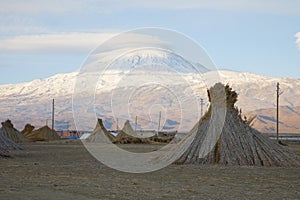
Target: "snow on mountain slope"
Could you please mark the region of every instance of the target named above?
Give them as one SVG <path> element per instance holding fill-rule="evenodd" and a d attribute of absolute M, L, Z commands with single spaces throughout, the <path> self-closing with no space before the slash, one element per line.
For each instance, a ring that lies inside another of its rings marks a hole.
<path fill-rule="evenodd" d="M 44 97 L 50 97 L 54 95 L 66 93 L 69 94 L 73 92 L 73 89 L 74 81 L 78 72 L 71 72 L 73 73 L 59 74 L 55 75 L 51 77 L 43 79 L 37 79 L 30 82 L 21 83 L 15 84 L 0 85 L 0 94 L 1 94 L 0 98 L 2 98 L 11 96 L 16 95 L 20 97 L 24 96 L 31 97 L 36 97 L 35 95 L 39 96 L 41 95 Z"/>
<path fill-rule="evenodd" d="M 44 79 L 38 79 L 31 82 L 23 83 L 12 85 L 0 85 L 0 105 L 1 115 L 0 117 L 2 121 L 8 118 L 12 119 L 15 123 L 17 128 L 21 129 L 26 123 L 31 123 L 37 126 L 44 125 L 48 119 L 50 123 L 51 113 L 51 101 L 53 97 L 56 101 L 56 125 L 58 129 L 66 128 L 73 125 L 72 117 L 72 98 L 74 83 L 76 78 L 77 72 L 65 74 L 60 74 Z M 230 71 L 220 71 L 224 83 L 228 83 L 238 92 L 239 96 L 238 106 L 245 112 L 253 111 L 258 109 L 271 108 L 275 108 L 275 87 L 277 82 L 280 82 L 281 87 L 284 92 L 279 103 L 283 106 L 295 107 L 300 105 L 300 81 L 296 79 L 277 79 L 249 73 L 242 73 Z M 96 109 L 105 118 L 108 113 L 109 107 L 109 102 L 105 97 L 110 92 L 108 91 L 97 91 L 100 95 L 96 102 L 98 105 Z M 152 88 L 152 91 L 143 91 L 142 99 L 148 104 L 154 103 L 157 96 L 149 95 L 154 92 L 163 93 L 162 88 Z M 205 85 L 193 85 L 194 90 L 199 92 L 199 97 L 205 97 L 207 107 L 206 89 Z M 114 72 L 106 81 L 101 83 L 103 88 L 111 80 L 117 78 L 122 74 Z M 109 119 L 107 125 L 114 128 L 112 116 L 108 115 Z M 119 100 L 118 104 L 127 103 L 122 101 L 122 96 L 114 96 Z M 187 122 L 193 119 L 185 119 L 183 122 L 188 123 L 187 127 L 193 126 Z M 177 90 L 184 90 L 186 89 L 177 84 Z M 192 80 L 198 78 L 192 75 L 188 76 Z M 197 117 L 190 111 L 191 118 Z M 85 112 L 95 112 L 92 109 Z M 188 98 L 183 101 L 189 103 Z M 272 117 L 273 113 L 267 113 Z M 260 125 L 260 129 L 265 129 Z M 273 130 L 270 126 L 268 130 Z M 118 88 L 121 90 L 125 88 Z"/>
<path fill-rule="evenodd" d="M 152 127 L 157 127 L 156 123 L 159 111 L 163 110 L 162 119 L 165 123 L 161 125 L 166 129 L 176 129 L 179 123 L 188 131 L 200 117 L 195 113 L 196 107 L 200 108 L 200 98 L 204 98 L 204 111 L 208 108 L 207 89 L 206 80 L 210 80 L 214 72 L 205 72 L 204 68 L 201 75 L 195 74 L 192 68 L 179 57 L 165 53 L 157 54 L 148 50 L 145 54 L 132 53 L 114 61 L 114 66 L 110 69 L 100 78 L 99 74 L 92 74 L 96 77 L 97 83 L 95 93 L 95 98 L 89 99 L 83 93 L 75 97 L 81 99 L 82 103 L 90 106 L 84 107 L 80 105 L 73 105 L 78 112 L 85 114 L 96 113 L 97 117 L 103 117 L 107 128 L 116 128 L 115 116 L 110 107 L 114 102 L 114 111 L 127 112 L 129 105 L 132 113 L 131 120 L 134 121 L 135 115 L 139 115 L 139 126 Z M 0 120 L 2 121 L 8 118 L 12 119 L 18 129 L 22 129 L 26 123 L 31 123 L 38 127 L 44 125 L 48 120 L 50 126 L 52 97 L 55 99 L 56 129 L 74 128 L 72 105 L 72 97 L 78 72 L 73 72 L 66 74 L 60 74 L 44 79 L 39 79 L 29 82 L 16 84 L 0 85 Z M 257 110 L 275 107 L 276 97 L 276 83 L 279 82 L 283 93 L 280 100 L 281 106 L 288 106 L 292 108 L 300 105 L 300 80 L 287 78 L 281 79 L 263 76 L 246 72 L 238 72 L 223 70 L 218 72 L 223 83 L 228 83 L 239 95 L 238 106 L 246 113 Z M 120 115 L 120 127 L 127 116 Z M 83 128 L 92 129 L 95 123 L 92 124 Z M 161 70 L 164 66 L 171 66 L 173 68 Z M 90 124 L 90 122 L 83 118 L 83 124 Z M 86 84 L 83 88 L 88 87 L 90 83 L 80 83 L 81 85 Z M 151 79 L 152 84 L 147 84 L 147 79 Z M 129 94 L 135 97 L 128 101 Z M 153 64 L 149 67 L 153 70 L 148 70 L 148 63 Z M 181 109 L 180 105 L 185 105 L 185 109 Z M 167 123 L 171 121 L 177 125 Z M 124 65 L 129 65 L 123 70 Z M 144 70 L 139 70 L 141 65 Z M 128 73 L 129 67 L 131 71 Z"/>
<path fill-rule="evenodd" d="M 287 106 L 294 107 L 300 105 L 299 94 L 300 96 L 300 82 L 298 79 L 286 78 L 273 78 L 254 74 L 246 72 L 238 73 L 240 72 L 222 71 L 220 73 L 224 80 L 224 83 L 227 83 L 233 87 L 237 92 L 239 96 L 238 106 L 248 112 L 249 111 L 255 110 L 263 108 L 274 108 L 276 105 L 276 83 L 279 82 L 281 90 L 283 93 L 280 98 L 280 106 Z"/>

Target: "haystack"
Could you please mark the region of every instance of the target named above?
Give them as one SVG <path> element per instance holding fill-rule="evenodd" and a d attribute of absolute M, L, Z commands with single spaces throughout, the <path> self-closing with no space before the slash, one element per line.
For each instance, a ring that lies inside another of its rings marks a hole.
<path fill-rule="evenodd" d="M 211 104 L 207 113 L 200 120 L 192 130 L 195 134 L 195 137 L 191 144 L 182 156 L 178 159 L 176 163 L 181 164 L 209 164 L 232 165 L 264 166 L 280 166 L 285 167 L 298 166 L 300 165 L 300 161 L 299 157 L 287 148 L 271 140 L 244 122 L 239 115 L 238 109 L 233 106 L 237 100 L 237 93 L 228 86 L 225 86 L 219 82 L 208 91 L 209 100 Z M 220 135 L 217 139 L 217 142 L 212 140 L 212 150 L 205 155 L 201 151 L 201 147 L 207 140 L 205 141 L 206 136 L 214 133 L 209 131 L 217 130 L 215 128 L 209 129 L 211 119 L 217 110 L 222 110 L 220 101 L 221 97 L 226 92 L 226 101 L 225 105 L 227 109 L 224 126 L 220 130 Z M 219 92 L 225 89 L 225 92 Z"/>
<path fill-rule="evenodd" d="M 2 135 L 1 133 L 0 136 L 0 157 L 6 157 L 10 155 L 8 154 L 10 150 L 23 150 L 23 147 L 22 147 L 16 143 Z"/>
<path fill-rule="evenodd" d="M 94 143 L 101 142 L 105 142 L 106 138 L 103 138 L 104 135 L 111 141 L 113 142 L 115 140 L 115 136 L 114 136 L 107 131 L 103 124 L 102 119 L 98 119 L 96 126 L 94 130 L 90 136 L 84 141 L 88 142 L 92 142 Z"/>
<path fill-rule="evenodd" d="M 175 137 L 175 135 L 171 136 L 160 136 L 154 135 L 156 136 L 153 136 L 149 138 L 152 144 L 153 143 L 170 143 Z"/>
<path fill-rule="evenodd" d="M 34 129 L 35 127 L 30 124 L 26 124 L 24 128 L 21 132 L 22 134 L 26 136 L 30 134 Z"/>
<path fill-rule="evenodd" d="M 133 129 L 129 121 L 130 120 L 126 120 L 122 129 L 118 135 L 117 137 L 122 137 L 122 136 L 126 137 L 126 135 L 129 136 L 137 137 L 142 138 L 148 138 L 155 135 L 155 132 L 150 130 L 147 131 L 143 130 L 144 131 L 140 130 L 141 131 L 137 130 L 133 130 Z"/>
<path fill-rule="evenodd" d="M 148 138 L 142 138 L 138 137 L 138 133 L 134 131 L 131 125 L 130 124 L 129 120 L 127 120 L 124 125 L 124 126 L 120 132 L 118 134 L 114 142 L 116 144 L 127 144 L 132 143 L 130 144 L 142 143 L 146 144 L 150 143 L 150 139 Z"/>
<path fill-rule="evenodd" d="M 131 125 L 130 124 L 129 120 L 127 120 L 124 125 L 124 126 L 120 132 L 118 134 L 115 141 L 113 142 L 116 144 L 141 144 L 160 143 L 168 143 L 172 141 L 175 135 L 173 136 L 159 136 L 155 135 L 153 131 L 134 131 Z"/>
<path fill-rule="evenodd" d="M 40 128 L 36 130 L 35 130 L 25 136 L 28 138 L 32 141 L 49 141 L 60 140 L 60 138 L 55 130 L 50 129 L 48 126 L 44 126 Z"/>
<path fill-rule="evenodd" d="M 131 136 L 129 135 L 136 137 L 137 135 L 131 125 L 129 121 L 130 120 L 126 120 L 126 122 L 125 122 L 123 127 L 119 134 L 118 133 L 117 138 L 121 138 L 123 135 L 127 135 Z"/>
<path fill-rule="evenodd" d="M 2 127 L 0 129 L 0 135 L 2 135 L 11 140 L 17 143 L 21 143 L 28 142 L 30 141 L 22 134 L 16 129 L 14 127 L 10 120 L 9 119 L 4 122 L 0 123 L 2 124 Z"/>

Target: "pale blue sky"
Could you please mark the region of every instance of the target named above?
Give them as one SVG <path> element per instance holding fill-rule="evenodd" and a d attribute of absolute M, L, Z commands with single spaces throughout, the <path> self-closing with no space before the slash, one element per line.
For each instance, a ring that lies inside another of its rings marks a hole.
<path fill-rule="evenodd" d="M 142 27 L 158 27 L 176 30 L 183 33 L 192 38 L 205 48 L 216 64 L 219 69 L 227 69 L 239 71 L 244 71 L 276 77 L 289 77 L 300 78 L 300 43 L 296 36 L 300 29 L 300 1 L 288 0 L 267 0 L 263 1 L 255 0 L 218 0 L 214 1 L 200 0 L 183 1 L 175 0 L 157 0 L 89 1 L 80 0 L 76 1 L 67 0 L 59 1 L 42 1 L 34 0 L 22 1 L 0 1 L 0 84 L 24 82 L 39 78 L 45 78 L 57 73 L 71 72 L 79 68 L 87 55 L 100 42 L 119 32 Z"/>

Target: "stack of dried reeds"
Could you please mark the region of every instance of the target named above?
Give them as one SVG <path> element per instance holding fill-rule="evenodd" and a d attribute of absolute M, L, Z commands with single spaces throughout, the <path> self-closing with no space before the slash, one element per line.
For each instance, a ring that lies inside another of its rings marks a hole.
<path fill-rule="evenodd" d="M 102 119 L 98 119 L 96 126 L 94 130 L 90 136 L 85 140 L 85 142 L 100 143 L 107 141 L 108 140 L 105 138 L 103 137 L 107 136 L 110 141 L 114 141 L 115 140 L 115 136 L 114 136 L 107 131 L 103 124 Z"/>
<path fill-rule="evenodd" d="M 31 132 L 23 133 L 27 136 L 26 137 L 32 141 L 49 141 L 60 140 L 60 138 L 56 131 L 51 129 L 47 126 L 44 126 L 36 130 L 32 130 Z M 24 132 L 25 132 L 33 128 L 28 126 L 27 125 L 27 130 L 25 125 Z"/>
<path fill-rule="evenodd" d="M 240 117 L 238 109 L 234 107 L 238 94 L 227 85 L 225 87 L 222 83 L 218 83 L 208 91 L 208 96 L 211 104 L 207 113 L 200 120 L 192 130 L 195 137 L 189 148 L 185 152 L 177 161 L 178 164 L 209 164 L 232 165 L 265 166 L 280 166 L 287 167 L 300 165 L 299 157 L 286 147 L 279 144 L 275 141 L 271 140 L 266 136 L 254 129 Z M 216 127 L 220 118 L 217 112 L 224 112 L 224 105 L 222 105 L 222 95 L 226 95 L 226 101 L 225 105 L 226 109 L 224 126 L 220 129 L 221 131 L 216 140 L 207 141 L 207 136 L 216 134 L 213 131 L 218 131 L 218 127 Z M 203 155 L 203 145 L 212 146 L 213 148 L 207 154 Z M 213 144 L 209 144 L 210 141 Z"/>
<path fill-rule="evenodd" d="M 9 155 L 9 151 L 12 150 L 23 150 L 23 147 L 11 140 L 7 138 L 1 134 L 0 135 L 0 157 L 8 157 Z"/>
<path fill-rule="evenodd" d="M 130 124 L 129 120 L 127 120 L 124 125 L 124 126 L 120 132 L 119 132 L 117 136 L 113 142 L 113 143 L 118 144 L 138 144 L 136 143 L 143 144 L 149 144 L 150 142 L 149 138 L 142 138 L 138 137 L 136 132 L 135 132 Z"/>
<path fill-rule="evenodd" d="M 28 142 L 30 141 L 21 133 L 16 129 L 15 130 L 14 126 L 9 119 L 4 122 L 0 123 L 2 124 L 2 127 L 0 129 L 0 135 L 2 135 L 7 138 L 17 143 L 21 143 Z"/>

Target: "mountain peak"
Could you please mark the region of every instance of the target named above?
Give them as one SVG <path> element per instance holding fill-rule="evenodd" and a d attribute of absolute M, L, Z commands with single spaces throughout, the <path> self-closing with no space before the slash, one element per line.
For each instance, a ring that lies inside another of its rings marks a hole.
<path fill-rule="evenodd" d="M 72 100 L 74 85 L 78 72 L 63 74 L 59 74 L 43 79 L 38 79 L 30 82 L 6 85 L 0 85 L 0 111 L 4 114 L 0 116 L 0 120 L 4 120 L 8 118 L 13 120 L 17 128 L 22 129 L 25 124 L 30 123 L 36 126 L 40 126 L 45 125 L 46 121 L 51 119 L 51 102 L 52 98 L 56 98 L 56 115 L 58 130 L 69 126 L 73 127 Z M 255 110 L 275 107 L 275 91 L 276 83 L 279 82 L 284 93 L 280 98 L 280 102 L 281 106 L 289 106 L 291 107 L 300 106 L 300 91 L 297 89 L 300 88 L 300 83 L 299 79 L 285 78 L 281 79 L 268 77 L 247 72 L 237 72 L 226 70 L 220 70 L 219 72 L 224 84 L 229 84 L 238 94 L 238 107 L 242 108 L 243 112 L 249 112 Z M 91 100 L 92 107 L 84 112 L 99 112 L 105 118 L 104 121 L 113 118 L 108 112 L 111 102 L 108 98 L 113 90 L 128 90 L 136 83 L 133 83 L 126 88 L 120 88 L 110 87 L 110 80 L 122 80 L 122 69 L 115 73 L 111 73 L 109 77 L 106 81 L 100 82 L 101 86 L 105 90 L 97 90 L 95 94 L 98 103 L 97 108 L 93 108 L 93 100 Z M 198 98 L 204 98 L 206 105 L 208 101 L 206 92 L 207 86 L 203 84 L 199 84 L 199 76 L 191 73 L 190 75 L 185 77 L 190 87 Z M 153 86 L 152 90 L 143 90 L 143 98 L 146 102 L 140 102 L 140 108 L 154 104 L 157 100 L 157 96 L 161 93 L 161 97 L 165 96 L 163 87 Z M 141 61 L 149 59 L 158 52 L 147 51 L 140 54 L 136 53 L 126 55 L 124 58 L 134 58 L 134 56 L 141 56 Z M 191 124 L 197 117 L 194 113 L 194 108 L 192 107 L 184 112 L 190 112 L 190 119 L 183 119 L 183 123 L 187 125 L 187 129 L 195 124 Z M 187 85 L 182 85 L 178 84 L 170 86 L 164 86 L 179 91 L 187 91 Z M 176 98 L 183 99 L 189 107 L 187 97 L 183 95 Z M 118 103 L 126 105 L 129 102 L 122 102 L 122 96 L 118 97 Z M 158 59 L 165 59 L 168 54 L 162 53 Z M 171 76 L 162 75 L 156 78 L 166 78 L 170 80 Z M 201 75 L 205 81 L 206 72 Z M 110 121 L 111 128 L 114 126 L 114 122 Z M 168 120 L 179 121 L 172 118 L 168 118 Z M 175 112 L 168 116 L 176 116 Z"/>

